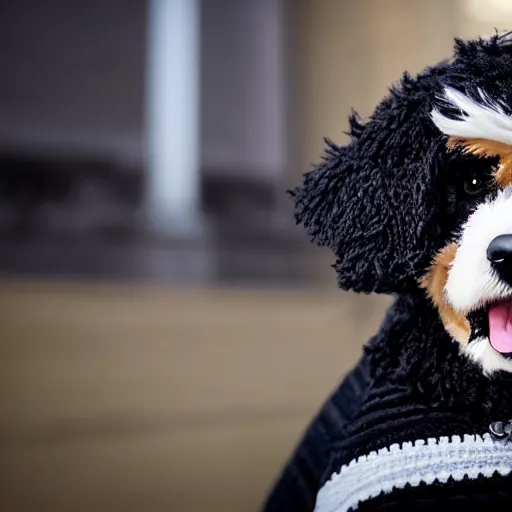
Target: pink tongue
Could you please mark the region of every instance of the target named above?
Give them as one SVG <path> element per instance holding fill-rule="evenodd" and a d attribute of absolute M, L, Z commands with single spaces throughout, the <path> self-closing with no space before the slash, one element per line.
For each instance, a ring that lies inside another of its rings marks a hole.
<path fill-rule="evenodd" d="M 491 306 L 489 310 L 489 337 L 492 347 L 497 351 L 501 353 L 512 353 L 512 303 L 502 303 Z"/>

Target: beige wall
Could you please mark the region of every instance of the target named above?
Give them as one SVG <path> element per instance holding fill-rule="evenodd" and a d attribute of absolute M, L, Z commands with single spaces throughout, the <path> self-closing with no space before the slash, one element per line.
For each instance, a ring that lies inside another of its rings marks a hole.
<path fill-rule="evenodd" d="M 494 34 L 496 29 L 503 31 L 512 29 L 512 3 L 508 0 L 456 0 L 455 4 L 457 15 L 457 32 L 460 37 L 467 38 L 478 36 L 488 36 Z"/>

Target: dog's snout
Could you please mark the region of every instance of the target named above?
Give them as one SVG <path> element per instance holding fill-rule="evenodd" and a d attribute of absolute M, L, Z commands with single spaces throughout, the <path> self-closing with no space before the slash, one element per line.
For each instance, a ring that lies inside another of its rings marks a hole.
<path fill-rule="evenodd" d="M 500 278 L 508 284 L 512 286 L 512 234 L 505 234 L 497 237 L 492 240 L 487 249 L 487 257 L 498 274 Z"/>

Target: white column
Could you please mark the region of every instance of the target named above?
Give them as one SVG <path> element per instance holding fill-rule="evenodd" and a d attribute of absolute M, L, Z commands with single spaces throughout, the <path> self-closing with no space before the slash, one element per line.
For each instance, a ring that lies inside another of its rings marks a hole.
<path fill-rule="evenodd" d="M 147 171 L 148 175 L 147 210 L 151 229 L 159 233 L 180 236 L 195 236 L 201 228 L 199 211 L 200 167 L 200 147 L 199 110 L 200 98 L 199 75 L 200 0 L 149 0 L 148 33 L 147 108 Z"/>

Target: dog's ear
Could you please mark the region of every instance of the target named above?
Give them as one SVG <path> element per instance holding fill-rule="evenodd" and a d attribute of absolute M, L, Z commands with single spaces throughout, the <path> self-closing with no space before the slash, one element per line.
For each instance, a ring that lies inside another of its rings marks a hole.
<path fill-rule="evenodd" d="M 335 267 L 340 288 L 363 292 L 394 293 L 418 289 L 418 281 L 428 266 L 439 241 L 438 204 L 439 199 L 434 183 L 445 152 L 445 147 L 439 132 L 433 126 L 430 115 L 438 85 L 439 69 L 428 71 L 414 79 L 406 75 L 377 108 L 369 121 L 363 125 L 354 114 L 350 120 L 350 142 L 342 148 L 329 141 L 322 162 L 311 172 L 305 175 L 302 185 L 290 192 L 295 201 L 297 222 L 303 224 L 311 238 L 317 245 L 330 247 L 336 255 Z"/>

